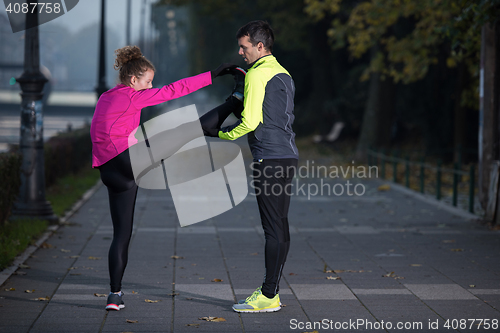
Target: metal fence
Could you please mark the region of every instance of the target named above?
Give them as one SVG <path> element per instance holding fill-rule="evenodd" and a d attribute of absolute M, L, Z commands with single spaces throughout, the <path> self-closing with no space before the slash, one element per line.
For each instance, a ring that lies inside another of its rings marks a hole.
<path fill-rule="evenodd" d="M 435 194 L 437 200 L 441 200 L 442 196 L 442 180 L 443 174 L 448 174 L 452 175 L 452 202 L 453 206 L 457 206 L 458 196 L 458 186 L 461 181 L 463 176 L 469 176 L 468 205 L 468 211 L 474 214 L 475 179 L 475 165 L 471 164 L 468 171 L 463 171 L 461 163 L 455 162 L 452 169 L 443 167 L 442 161 L 438 161 L 436 166 L 426 163 L 423 157 L 420 162 L 410 161 L 409 157 L 401 158 L 394 156 L 389 156 L 385 154 L 384 149 L 379 152 L 373 149 L 368 149 L 368 161 L 369 165 L 375 165 L 379 166 L 381 179 L 386 179 L 386 164 L 390 169 L 392 166 L 392 181 L 398 184 L 398 165 L 404 165 L 404 185 L 410 189 L 410 171 L 411 167 L 417 167 L 419 171 L 418 179 L 420 192 L 425 194 L 425 185 L 426 169 L 436 174 Z"/>

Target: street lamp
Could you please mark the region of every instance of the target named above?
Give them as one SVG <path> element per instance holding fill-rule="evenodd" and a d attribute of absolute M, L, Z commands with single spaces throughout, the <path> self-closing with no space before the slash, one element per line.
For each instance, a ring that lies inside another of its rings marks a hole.
<path fill-rule="evenodd" d="M 101 0 L 101 14 L 100 35 L 99 58 L 98 80 L 98 84 L 95 90 L 98 98 L 109 89 L 106 87 L 106 77 L 105 54 L 105 0 Z"/>
<path fill-rule="evenodd" d="M 131 22 L 131 0 L 127 0 L 127 13 L 126 32 L 126 45 L 131 45 Z"/>
<path fill-rule="evenodd" d="M 54 214 L 51 206 L 45 197 L 45 181 L 43 135 L 43 124 L 42 101 L 44 84 L 48 81 L 40 71 L 38 16 L 37 11 L 27 12 L 26 17 L 24 72 L 16 81 L 20 83 L 22 100 L 21 106 L 20 151 L 22 156 L 20 193 L 13 207 L 12 219 L 25 218 L 33 218 L 47 220 L 52 223 L 58 222 L 58 217 Z M 29 25 L 33 27 L 28 29 Z"/>

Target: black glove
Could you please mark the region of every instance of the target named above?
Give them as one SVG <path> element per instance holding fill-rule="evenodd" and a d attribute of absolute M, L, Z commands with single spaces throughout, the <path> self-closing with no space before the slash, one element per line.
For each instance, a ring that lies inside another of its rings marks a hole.
<path fill-rule="evenodd" d="M 223 63 L 216 69 L 211 71 L 212 80 L 217 77 L 220 76 L 228 74 L 230 74 L 232 69 L 236 68 L 237 66 L 233 64 L 227 63 Z"/>
<path fill-rule="evenodd" d="M 219 138 L 218 133 L 220 130 L 219 128 L 211 128 L 209 129 L 203 129 L 204 135 L 210 137 L 215 137 Z"/>

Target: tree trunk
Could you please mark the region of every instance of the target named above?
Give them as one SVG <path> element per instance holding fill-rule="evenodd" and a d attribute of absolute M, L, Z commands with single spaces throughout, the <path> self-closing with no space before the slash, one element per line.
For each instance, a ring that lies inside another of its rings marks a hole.
<path fill-rule="evenodd" d="M 391 128 L 393 123 L 395 88 L 392 78 L 387 77 L 383 79 L 381 73 L 372 73 L 370 79 L 367 103 L 363 117 L 360 136 L 358 142 L 355 156 L 357 160 L 365 160 L 367 156 L 367 151 L 371 146 L 382 147 L 386 147 L 390 145 L 391 135 Z M 372 55 L 377 51 L 374 49 Z"/>
<path fill-rule="evenodd" d="M 464 152 L 463 151 L 466 146 L 467 128 L 466 120 L 467 112 L 466 114 L 467 109 L 461 105 L 461 97 L 465 87 L 466 77 L 466 70 L 465 64 L 461 63 L 458 67 L 458 73 L 456 85 L 454 112 L 454 162 L 460 162 L 463 160 L 464 154 L 460 154 L 460 151 Z"/>
<path fill-rule="evenodd" d="M 497 64 L 500 64 L 500 35 L 498 32 L 500 26 L 498 21 L 493 24 L 487 24 L 483 26 L 482 32 L 481 55 L 480 84 L 480 108 L 479 131 L 479 159 L 478 163 L 479 179 L 478 185 L 480 202 L 483 209 L 487 210 L 488 200 L 497 198 L 490 198 L 491 193 L 489 193 L 491 168 L 494 161 L 499 159 L 499 116 L 498 118 L 500 89 L 499 84 L 500 74 Z"/>

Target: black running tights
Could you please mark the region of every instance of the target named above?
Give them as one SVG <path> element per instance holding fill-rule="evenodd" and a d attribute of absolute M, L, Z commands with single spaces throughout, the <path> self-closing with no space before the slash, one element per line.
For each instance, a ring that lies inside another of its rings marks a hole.
<path fill-rule="evenodd" d="M 102 182 L 104 183 L 108 190 L 110 210 L 113 226 L 113 238 L 108 255 L 108 261 L 110 280 L 111 292 L 117 292 L 121 290 L 121 283 L 128 258 L 128 249 L 132 233 L 134 211 L 137 192 L 138 187 L 135 182 L 128 149 L 126 150 L 103 165 L 99 167 Z"/>
<path fill-rule="evenodd" d="M 291 183 L 294 176 L 297 165 L 297 159 L 288 158 L 286 159 L 265 159 L 260 162 L 254 162 L 252 169 L 253 169 L 254 186 L 263 229 L 265 236 L 265 275 L 262 287 L 262 292 L 267 298 L 272 298 L 279 292 L 279 283 L 290 245 L 290 238 L 288 218 L 288 213 L 290 202 L 291 190 Z"/>

